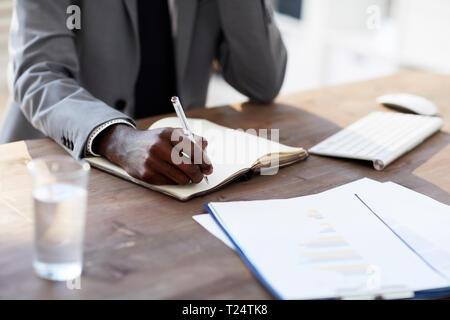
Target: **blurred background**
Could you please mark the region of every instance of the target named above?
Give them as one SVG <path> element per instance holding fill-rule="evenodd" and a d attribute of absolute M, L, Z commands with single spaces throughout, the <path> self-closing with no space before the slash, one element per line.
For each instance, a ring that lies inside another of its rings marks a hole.
<path fill-rule="evenodd" d="M 289 58 L 285 81 L 282 90 L 282 94 L 324 86 L 385 76 L 406 69 L 412 69 L 443 73 L 450 73 L 450 1 L 446 0 L 269 0 L 276 10 L 275 19 L 279 27 L 288 50 Z M 0 122 L 4 111 L 8 96 L 6 77 L 6 71 L 8 59 L 8 34 L 13 0 L 0 0 Z M 242 101 L 246 99 L 226 84 L 217 72 L 212 79 L 207 102 L 210 107 Z"/>
<path fill-rule="evenodd" d="M 385 76 L 406 69 L 423 70 L 450 74 L 450 1 L 446 0 L 270 0 L 277 11 L 275 18 L 279 27 L 288 50 L 288 65 L 285 80 L 281 94 L 325 86 Z M 216 74 L 213 78 L 207 100 L 209 106 L 221 105 L 241 101 L 245 98 L 231 88 Z"/>
<path fill-rule="evenodd" d="M 12 0 L 0 0 L 0 124 L 1 126 L 4 111 L 5 111 L 8 98 L 7 79 L 8 49 L 9 29 L 10 25 L 13 2 Z"/>

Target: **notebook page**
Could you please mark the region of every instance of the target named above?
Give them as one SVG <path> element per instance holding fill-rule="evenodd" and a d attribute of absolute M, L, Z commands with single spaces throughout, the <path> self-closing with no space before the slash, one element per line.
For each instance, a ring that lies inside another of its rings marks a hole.
<path fill-rule="evenodd" d="M 299 153 L 303 148 L 297 148 L 284 145 L 272 140 L 242 131 L 228 128 L 203 119 L 199 119 L 189 118 L 188 120 L 193 133 L 204 137 L 208 142 L 207 152 L 213 164 L 216 163 L 221 168 L 230 165 L 236 166 L 241 168 L 249 168 L 260 158 L 268 154 L 275 153 Z M 168 117 L 160 120 L 154 123 L 149 129 L 168 127 L 180 127 L 179 119 L 175 117 Z M 254 133 L 259 134 L 255 129 Z"/>

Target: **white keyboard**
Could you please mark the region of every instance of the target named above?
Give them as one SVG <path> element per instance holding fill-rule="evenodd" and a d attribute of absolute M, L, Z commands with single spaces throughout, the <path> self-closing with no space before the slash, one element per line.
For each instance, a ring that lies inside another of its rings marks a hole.
<path fill-rule="evenodd" d="M 382 170 L 393 161 L 412 149 L 441 128 L 443 124 L 443 119 L 439 117 L 435 117 L 389 112 L 373 112 L 316 145 L 309 150 L 310 154 L 365 160 L 372 161 L 375 169 Z"/>

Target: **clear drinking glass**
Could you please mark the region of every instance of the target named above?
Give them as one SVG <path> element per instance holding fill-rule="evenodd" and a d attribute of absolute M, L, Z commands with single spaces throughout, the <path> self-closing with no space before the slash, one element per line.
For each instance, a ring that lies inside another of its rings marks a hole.
<path fill-rule="evenodd" d="M 87 186 L 90 167 L 86 161 L 77 161 L 68 156 L 48 156 L 31 161 L 28 165 L 29 172 L 32 178 L 32 190 L 34 213 L 34 236 L 33 267 L 38 276 L 47 279 L 59 281 L 72 280 L 81 275 L 83 259 L 83 244 L 85 221 L 87 205 Z"/>

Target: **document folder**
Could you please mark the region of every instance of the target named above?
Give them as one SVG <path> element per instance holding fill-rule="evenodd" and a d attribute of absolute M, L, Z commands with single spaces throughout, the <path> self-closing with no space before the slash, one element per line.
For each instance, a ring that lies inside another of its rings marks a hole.
<path fill-rule="evenodd" d="M 382 214 L 376 211 L 389 206 L 377 206 L 378 200 L 369 195 L 375 193 L 381 198 L 386 192 L 396 197 L 408 196 L 412 205 L 421 208 L 425 205 L 433 210 L 436 223 L 447 225 L 450 218 L 449 207 L 420 194 L 413 198 L 412 191 L 394 184 L 377 182 L 369 179 L 363 179 L 320 194 L 290 199 L 212 203 L 205 204 L 205 208 L 234 246 L 236 251 L 258 280 L 278 299 L 389 299 L 434 298 L 450 296 L 450 260 L 446 258 L 450 244 L 440 248 L 435 248 L 436 239 L 447 236 L 430 227 L 425 238 L 416 232 L 421 228 L 413 222 L 403 222 L 400 215 L 390 214 L 386 208 Z M 423 225 L 422 217 L 411 211 L 409 216 Z M 431 248 L 442 251 L 430 252 Z"/>

